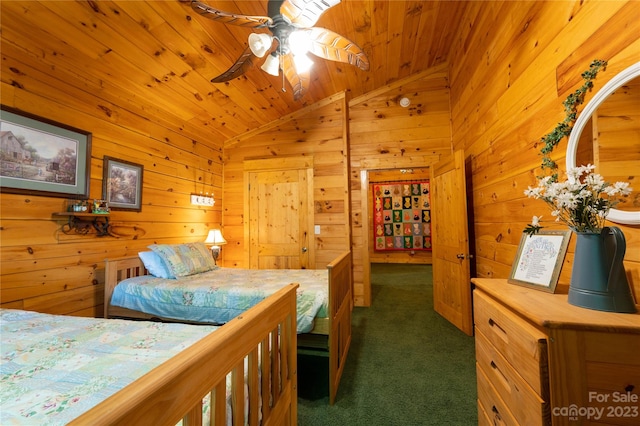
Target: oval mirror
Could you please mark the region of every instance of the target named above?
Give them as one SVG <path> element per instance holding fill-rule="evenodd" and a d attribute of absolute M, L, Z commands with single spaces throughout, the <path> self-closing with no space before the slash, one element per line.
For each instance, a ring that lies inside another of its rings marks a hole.
<path fill-rule="evenodd" d="M 585 107 L 577 119 L 569 138 L 566 156 L 566 164 L 567 170 L 578 165 L 594 164 L 597 172 L 608 182 L 629 182 L 634 191 L 613 209 L 609 212 L 607 219 L 613 222 L 632 225 L 640 224 L 640 61 L 619 73 L 602 87 Z"/>

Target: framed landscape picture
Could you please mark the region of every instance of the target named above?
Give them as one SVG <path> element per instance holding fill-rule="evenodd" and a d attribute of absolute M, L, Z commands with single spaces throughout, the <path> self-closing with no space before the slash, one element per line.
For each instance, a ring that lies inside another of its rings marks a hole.
<path fill-rule="evenodd" d="M 72 127 L 10 108 L 4 106 L 0 107 L 0 188 L 1 192 L 82 199 L 88 198 L 89 188 L 91 144 L 91 136 L 89 132 Z"/>
<path fill-rule="evenodd" d="M 139 164 L 106 156 L 104 158 L 103 181 L 103 198 L 107 203 L 110 210 L 124 210 L 141 211 L 141 206 L 143 175 L 143 166 Z"/>

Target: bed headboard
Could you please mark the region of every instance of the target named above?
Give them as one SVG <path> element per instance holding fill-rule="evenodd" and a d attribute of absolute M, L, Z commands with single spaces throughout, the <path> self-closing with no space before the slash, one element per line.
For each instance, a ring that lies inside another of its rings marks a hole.
<path fill-rule="evenodd" d="M 147 272 L 141 260 L 138 256 L 130 256 L 132 257 L 127 257 L 105 260 L 105 289 L 104 312 L 104 318 L 109 318 L 109 310 L 111 299 L 115 286 L 121 281 L 125 279 L 146 274 Z"/>

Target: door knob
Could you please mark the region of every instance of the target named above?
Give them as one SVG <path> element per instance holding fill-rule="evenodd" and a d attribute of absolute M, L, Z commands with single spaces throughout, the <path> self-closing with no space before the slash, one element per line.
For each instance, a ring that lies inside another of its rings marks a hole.
<path fill-rule="evenodd" d="M 302 250 L 303 253 L 306 253 L 308 251 L 307 247 L 303 247 Z"/>

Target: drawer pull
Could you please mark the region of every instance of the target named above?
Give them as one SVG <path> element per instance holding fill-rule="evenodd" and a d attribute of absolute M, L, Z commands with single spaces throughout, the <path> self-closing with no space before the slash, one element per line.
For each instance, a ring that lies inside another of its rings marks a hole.
<path fill-rule="evenodd" d="M 495 321 L 491 318 L 489 318 L 488 322 L 490 326 L 491 326 L 493 330 L 498 332 L 497 334 L 506 342 L 508 342 L 507 332 Z"/>
<path fill-rule="evenodd" d="M 494 370 L 498 373 L 499 377 L 499 379 L 507 390 L 509 393 L 511 388 L 509 382 L 507 378 L 495 362 L 493 360 L 489 363 L 493 370 Z"/>
<path fill-rule="evenodd" d="M 494 405 L 493 404 L 492 411 L 494 414 L 493 424 L 497 426 L 497 425 L 501 425 L 505 423 L 503 422 L 500 414 L 496 406 Z"/>

